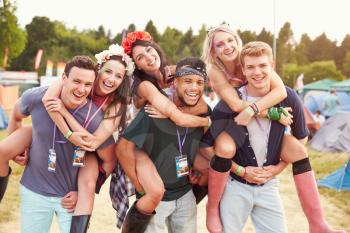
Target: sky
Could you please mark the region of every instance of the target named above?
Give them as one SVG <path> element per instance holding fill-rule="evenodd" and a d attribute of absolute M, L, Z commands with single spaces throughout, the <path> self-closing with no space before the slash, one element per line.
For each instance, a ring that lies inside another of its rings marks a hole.
<path fill-rule="evenodd" d="M 120 0 L 100 0 L 96 1 L 82 0 L 17 0 L 17 15 L 21 28 L 30 22 L 34 16 L 46 16 L 53 20 L 63 21 L 69 29 L 74 27 L 79 30 L 88 29 L 95 29 L 102 24 L 106 30 L 110 29 L 113 36 L 131 23 L 135 24 L 137 29 L 142 30 L 151 18 L 157 28 L 162 33 L 167 26 L 186 32 L 191 26 L 195 35 L 202 25 L 215 26 L 224 21 L 236 29 L 260 32 L 264 26 L 268 31 L 274 32 L 274 11 L 275 13 L 276 34 L 286 21 L 290 22 L 295 40 L 299 41 L 302 34 L 306 33 L 313 39 L 325 32 L 327 37 L 340 43 L 344 38 L 346 34 L 350 34 L 350 0 L 344 0 L 219 0 Z"/>

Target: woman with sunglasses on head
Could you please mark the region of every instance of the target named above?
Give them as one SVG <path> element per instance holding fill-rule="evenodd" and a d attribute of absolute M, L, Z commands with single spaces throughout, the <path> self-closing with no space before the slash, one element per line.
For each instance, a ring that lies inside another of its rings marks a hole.
<path fill-rule="evenodd" d="M 239 58 L 239 54 L 242 48 L 242 43 L 237 33 L 230 28 L 227 24 L 224 24 L 209 30 L 203 48 L 203 60 L 207 63 L 209 76 L 213 89 L 232 111 L 241 113 L 234 119 L 237 124 L 247 125 L 253 116 L 259 117 L 260 113 L 265 111 L 282 101 L 286 96 L 286 91 L 283 83 L 278 75 L 274 72 L 271 82 L 271 91 L 261 99 L 254 103 L 248 103 L 238 97 L 238 94 L 234 87 L 242 86 L 246 81 L 243 75 Z M 291 135 L 286 133 L 283 139 L 283 143 L 281 153 L 281 161 L 278 165 L 265 167 L 270 173 L 271 177 L 276 176 L 286 167 L 287 163 L 293 163 L 293 169 L 294 179 L 301 204 L 309 222 L 310 232 L 314 233 L 319 232 L 344 232 L 342 231 L 333 231 L 326 222 L 323 216 L 320 204 L 318 191 L 308 158 L 307 151 L 304 145 L 305 141 L 301 142 Z M 222 232 L 219 207 L 219 203 L 223 193 L 230 171 L 236 174 L 239 170 L 239 165 L 231 161 L 236 152 L 236 144 L 228 133 L 222 131 L 217 138 L 209 140 L 209 147 L 205 148 L 201 148 L 201 154 L 205 156 L 210 162 L 208 180 L 207 228 L 211 232 Z M 262 184 L 269 179 L 260 179 L 247 167 L 238 172 L 240 176 L 250 183 Z M 279 109 L 276 119 L 282 124 L 288 127 L 292 122 L 291 115 L 285 116 L 290 109 Z M 230 169 L 224 171 L 218 171 L 219 163 Z M 271 111 L 267 114 L 271 120 Z M 266 116 L 266 113 L 261 115 Z"/>

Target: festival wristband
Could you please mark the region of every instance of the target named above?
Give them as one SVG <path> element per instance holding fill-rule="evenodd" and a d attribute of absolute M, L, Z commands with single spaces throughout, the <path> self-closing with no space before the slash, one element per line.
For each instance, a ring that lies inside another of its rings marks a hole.
<path fill-rule="evenodd" d="M 257 116 L 260 112 L 256 104 L 254 103 L 253 102 L 250 106 L 254 112 L 254 116 L 255 114 Z"/>
<path fill-rule="evenodd" d="M 281 115 L 279 111 L 278 112 L 278 108 L 274 107 L 272 107 L 268 109 L 268 114 L 267 112 L 268 119 L 273 120 L 279 121 L 281 117 Z"/>
<path fill-rule="evenodd" d="M 65 139 L 67 139 L 74 133 L 70 130 L 68 130 L 68 131 L 64 136 Z"/>
<path fill-rule="evenodd" d="M 281 118 L 282 113 L 284 116 L 288 116 L 288 112 L 283 109 L 285 108 L 281 107 L 272 107 L 268 109 L 268 111 L 267 115 L 270 120 L 274 120 L 279 121 Z"/>
<path fill-rule="evenodd" d="M 145 192 L 143 191 L 139 192 L 138 192 L 141 196 L 145 195 Z"/>
<path fill-rule="evenodd" d="M 251 116 L 251 117 L 255 115 L 255 113 L 251 106 L 249 106 L 247 107 L 243 110 L 249 114 L 249 116 Z"/>
<path fill-rule="evenodd" d="M 239 165 L 238 166 L 235 172 L 236 175 L 240 176 L 241 171 L 242 173 L 243 167 Z"/>
<path fill-rule="evenodd" d="M 208 119 L 208 123 L 207 127 L 209 128 L 212 124 L 211 118 L 209 116 Z"/>

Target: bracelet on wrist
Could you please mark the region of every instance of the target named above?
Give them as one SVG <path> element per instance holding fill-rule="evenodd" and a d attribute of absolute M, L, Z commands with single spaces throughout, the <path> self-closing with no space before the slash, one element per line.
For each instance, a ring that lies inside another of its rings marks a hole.
<path fill-rule="evenodd" d="M 209 128 L 212 124 L 211 118 L 209 116 L 208 119 L 208 123 L 207 127 Z"/>
<path fill-rule="evenodd" d="M 70 129 L 64 136 L 64 138 L 68 140 L 68 139 L 73 133 Z"/>
<path fill-rule="evenodd" d="M 280 112 L 279 112 L 277 107 L 272 107 L 268 109 L 268 111 L 267 115 L 268 119 L 273 120 L 279 121 L 281 117 L 281 116 Z"/>
<path fill-rule="evenodd" d="M 279 121 L 281 118 L 282 113 L 284 116 L 288 116 L 288 114 L 284 109 L 283 107 L 272 107 L 268 109 L 267 117 L 271 120 L 274 120 Z"/>
<path fill-rule="evenodd" d="M 238 167 L 236 169 L 235 174 L 238 176 L 240 176 L 241 173 L 244 168 L 242 166 L 238 165 Z"/>
<path fill-rule="evenodd" d="M 252 107 L 250 106 L 247 107 L 243 110 L 248 113 L 251 117 L 255 115 L 255 113 Z"/>
<path fill-rule="evenodd" d="M 254 103 L 253 102 L 250 106 L 254 112 L 254 115 L 257 116 L 260 112 L 256 104 Z"/>

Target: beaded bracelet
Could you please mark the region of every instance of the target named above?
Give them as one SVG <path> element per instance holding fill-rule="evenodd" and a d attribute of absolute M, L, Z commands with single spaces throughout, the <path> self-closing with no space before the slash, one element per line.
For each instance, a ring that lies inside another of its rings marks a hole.
<path fill-rule="evenodd" d="M 257 116 L 259 113 L 260 112 L 256 104 L 254 103 L 252 103 L 252 104 L 248 106 L 254 111 L 254 115 Z"/>

